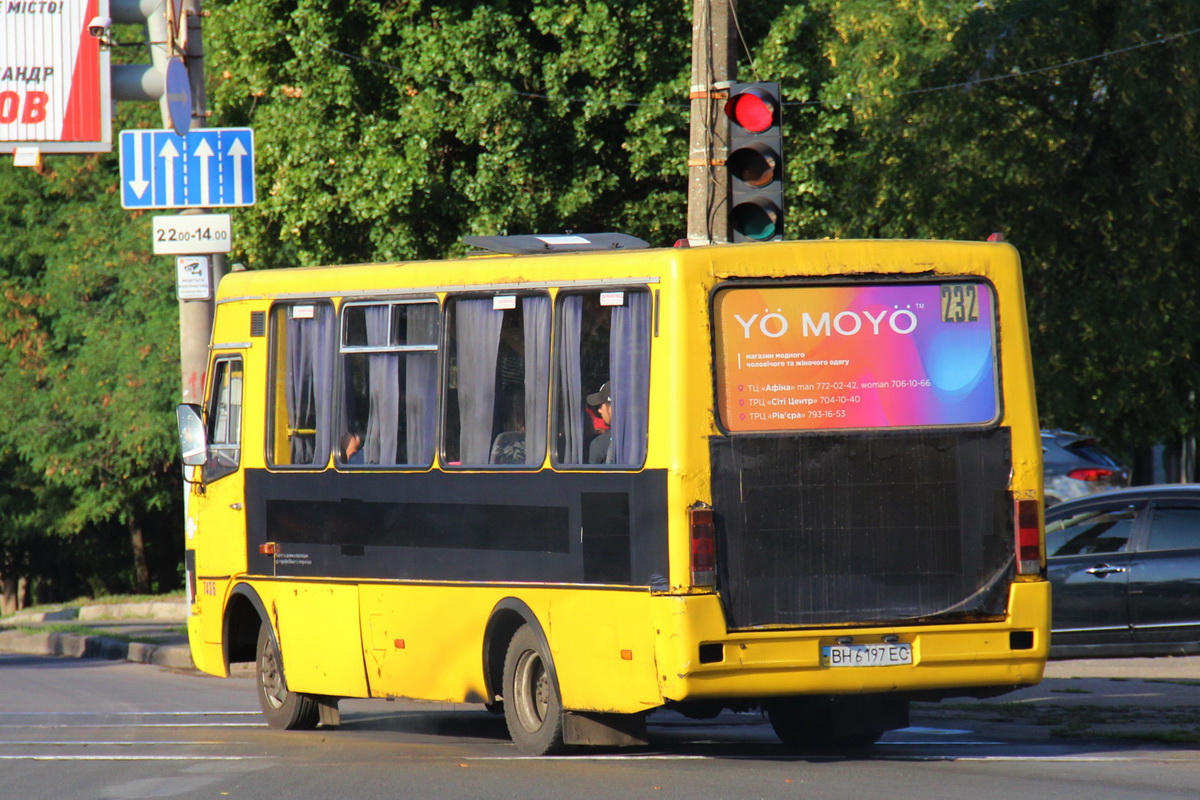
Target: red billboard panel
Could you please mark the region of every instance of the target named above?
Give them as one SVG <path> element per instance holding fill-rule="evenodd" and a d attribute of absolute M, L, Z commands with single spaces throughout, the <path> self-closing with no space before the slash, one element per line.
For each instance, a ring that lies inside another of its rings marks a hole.
<path fill-rule="evenodd" d="M 40 152 L 79 153 L 111 151 L 111 105 L 109 56 L 99 37 L 89 34 L 89 24 L 98 17 L 108 17 L 108 0 L 0 0 L 0 152 L 12 153 L 18 147 L 37 148 Z"/>

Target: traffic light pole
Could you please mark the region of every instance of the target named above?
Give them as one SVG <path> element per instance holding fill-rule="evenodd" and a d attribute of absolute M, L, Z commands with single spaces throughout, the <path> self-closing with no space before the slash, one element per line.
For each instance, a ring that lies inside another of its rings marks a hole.
<path fill-rule="evenodd" d="M 117 65 L 112 68 L 113 93 L 116 100 L 156 101 L 160 103 L 163 128 L 172 128 L 165 79 L 167 60 L 175 52 L 166 14 L 166 3 L 173 3 L 183 14 L 178 24 L 187 24 L 186 48 L 184 54 L 192 103 L 190 129 L 206 128 L 207 120 L 200 0 L 111 0 L 110 11 L 114 22 L 127 24 L 144 23 L 151 61 L 150 65 Z M 179 315 L 181 378 L 181 402 L 198 404 L 202 402 L 208 359 L 208 350 L 215 305 L 213 297 L 226 263 L 224 254 L 208 254 L 210 298 L 203 300 L 179 300 Z M 207 209 L 185 209 L 182 214 L 203 214 Z"/>
<path fill-rule="evenodd" d="M 179 318 L 182 389 L 181 402 L 198 404 L 202 403 L 209 353 L 209 345 L 214 317 L 216 288 L 226 269 L 226 256 L 220 252 L 208 255 L 210 296 L 207 300 L 179 300 Z M 207 127 L 207 119 L 200 0 L 184 0 L 183 5 L 188 31 L 184 56 L 187 67 L 192 101 L 191 129 Z M 204 214 L 208 209 L 185 209 L 182 214 Z"/>
<path fill-rule="evenodd" d="M 725 166 L 728 155 L 729 124 L 723 110 L 729 84 L 736 79 L 736 37 L 732 7 L 735 0 L 694 0 L 692 66 L 690 96 L 690 137 L 689 141 L 687 237 L 691 246 L 731 242 L 729 212 L 729 186 Z"/>

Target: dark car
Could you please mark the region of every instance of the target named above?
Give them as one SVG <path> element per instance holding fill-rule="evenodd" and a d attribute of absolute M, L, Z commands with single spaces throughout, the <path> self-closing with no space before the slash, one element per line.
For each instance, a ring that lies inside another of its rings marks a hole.
<path fill-rule="evenodd" d="M 1043 458 L 1045 502 L 1048 507 L 1063 501 L 1128 486 L 1130 482 L 1130 470 L 1124 466 L 1093 437 L 1060 430 L 1041 430 Z"/>
<path fill-rule="evenodd" d="M 1046 510 L 1046 546 L 1049 578 L 1052 585 L 1052 657 L 1200 653 L 1200 484 L 1152 486 L 1118 490 L 1059 504 Z"/>

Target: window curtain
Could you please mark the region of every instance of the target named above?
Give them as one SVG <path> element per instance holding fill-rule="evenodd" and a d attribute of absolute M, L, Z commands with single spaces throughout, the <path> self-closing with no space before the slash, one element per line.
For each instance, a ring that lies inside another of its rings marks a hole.
<path fill-rule="evenodd" d="M 503 312 L 492 309 L 492 299 L 488 298 L 461 300 L 456 304 L 456 338 L 458 395 L 460 426 L 460 462 L 464 465 L 486 465 L 489 461 L 492 440 L 497 360 Z"/>
<path fill-rule="evenodd" d="M 285 399 L 290 427 L 295 429 L 315 427 L 317 434 L 293 435 L 290 442 L 292 464 L 325 465 L 331 449 L 332 406 L 332 387 L 334 367 L 334 326 L 332 308 L 327 305 L 314 306 L 313 318 L 288 319 L 285 388 Z"/>
<path fill-rule="evenodd" d="M 410 352 L 405 354 L 405 396 L 407 464 L 429 465 L 433 460 L 437 394 L 436 382 L 437 362 L 436 351 Z M 438 306 L 432 303 L 406 306 L 408 340 L 403 345 L 438 344 Z"/>
<path fill-rule="evenodd" d="M 364 450 L 364 463 L 392 465 L 397 462 L 399 410 L 399 356 L 394 353 L 371 353 L 368 358 L 369 415 L 363 444 Z M 381 305 L 364 308 L 368 347 L 384 347 L 390 344 L 391 306 Z"/>
<path fill-rule="evenodd" d="M 529 296 L 522 299 L 522 307 L 524 323 L 525 359 L 524 411 L 525 419 L 525 464 L 530 465 L 541 465 L 545 456 L 548 409 L 548 394 L 550 363 L 549 358 L 551 311 L 550 297 L 545 296 Z"/>
<path fill-rule="evenodd" d="M 650 295 L 645 292 L 627 292 L 625 305 L 613 308 L 610 347 L 610 388 L 612 399 L 612 437 L 611 464 L 638 465 L 644 462 L 646 449 L 648 408 Z"/>
<path fill-rule="evenodd" d="M 559 304 L 559 339 L 557 351 L 558 410 L 560 430 L 563 436 L 562 464 L 581 464 L 586 461 L 584 449 L 584 400 L 581 384 L 580 345 L 583 298 L 578 295 L 570 295 L 562 298 Z"/>

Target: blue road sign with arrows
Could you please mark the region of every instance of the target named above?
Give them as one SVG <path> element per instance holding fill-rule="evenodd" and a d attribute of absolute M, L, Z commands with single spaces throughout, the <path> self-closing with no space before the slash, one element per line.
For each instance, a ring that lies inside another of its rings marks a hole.
<path fill-rule="evenodd" d="M 252 128 L 204 128 L 190 131 L 182 136 L 170 130 L 127 130 L 120 133 L 120 162 L 122 206 L 128 209 L 210 208 L 233 206 L 249 206 L 255 204 L 254 142 Z"/>

